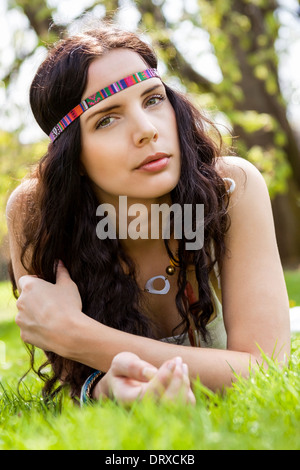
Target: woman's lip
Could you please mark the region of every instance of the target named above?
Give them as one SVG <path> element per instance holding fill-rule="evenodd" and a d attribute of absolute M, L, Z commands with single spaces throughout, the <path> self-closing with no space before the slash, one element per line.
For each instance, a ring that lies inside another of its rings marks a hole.
<path fill-rule="evenodd" d="M 160 160 L 169 159 L 170 155 L 160 152 L 153 155 L 149 156 L 139 165 L 137 169 L 140 169 L 149 168 L 155 165 L 154 164 L 154 163 L 160 161 Z"/>
<path fill-rule="evenodd" d="M 169 156 L 164 156 L 141 165 L 138 169 L 138 170 L 142 170 L 150 172 L 153 172 L 161 170 L 165 168 L 169 162 Z"/>

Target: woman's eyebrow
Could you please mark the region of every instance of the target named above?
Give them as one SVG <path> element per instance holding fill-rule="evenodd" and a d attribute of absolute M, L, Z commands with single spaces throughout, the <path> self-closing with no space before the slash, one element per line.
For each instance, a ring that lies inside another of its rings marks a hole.
<path fill-rule="evenodd" d="M 104 113 L 109 112 L 116 109 L 121 108 L 121 105 L 119 105 L 115 104 L 115 105 L 103 108 L 99 110 L 96 110 L 95 112 L 88 115 L 86 121 L 87 122 L 92 118 L 97 115 L 100 114 Z"/>
<path fill-rule="evenodd" d="M 86 122 L 87 122 L 93 117 L 99 114 L 106 113 L 111 111 L 122 107 L 122 105 L 120 104 L 113 104 L 115 105 L 105 107 L 94 112 L 87 116 Z M 163 87 L 163 84 L 161 83 L 159 84 L 157 84 L 151 87 L 146 89 L 141 95 L 141 97 L 142 97 L 152 92 L 161 87 Z"/>
<path fill-rule="evenodd" d="M 160 84 L 157 84 L 145 90 L 141 95 L 141 97 L 145 96 L 147 94 L 152 92 L 161 87 L 164 87 L 162 83 L 158 83 Z"/>

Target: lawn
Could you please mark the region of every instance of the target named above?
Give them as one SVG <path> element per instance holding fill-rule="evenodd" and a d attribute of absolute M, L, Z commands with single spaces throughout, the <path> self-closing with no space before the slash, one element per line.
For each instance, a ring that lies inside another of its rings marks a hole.
<path fill-rule="evenodd" d="M 29 374 L 21 388 L 23 399 L 17 394 L 17 381 L 28 368 L 28 355 L 20 339 L 18 329 L 14 322 L 15 307 L 8 283 L 0 283 L 0 449 L 37 450 L 85 450 L 89 449 L 102 450 L 147 450 L 256 449 L 277 450 L 281 449 L 300 450 L 300 336 L 293 335 L 291 359 L 289 365 L 283 370 L 279 370 L 271 361 L 267 372 L 260 371 L 248 380 L 238 380 L 234 386 L 223 395 L 215 394 L 207 390 L 198 382 L 196 388 L 197 403 L 195 407 L 183 406 L 179 403 L 155 405 L 152 401 L 136 404 L 130 409 L 126 409 L 111 402 L 101 403 L 81 409 L 72 403 L 66 393 L 47 407 L 40 395 L 41 384 L 34 374 Z M 286 277 L 291 305 L 300 305 L 300 272 L 287 272 Z"/>
<path fill-rule="evenodd" d="M 300 306 L 300 269 L 296 271 L 286 271 L 285 274 L 285 278 L 287 285 L 289 296 L 291 306 Z"/>

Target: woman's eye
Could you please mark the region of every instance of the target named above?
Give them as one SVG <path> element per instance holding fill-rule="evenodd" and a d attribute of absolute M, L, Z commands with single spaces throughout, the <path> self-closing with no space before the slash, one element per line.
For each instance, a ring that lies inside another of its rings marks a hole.
<path fill-rule="evenodd" d="M 112 124 L 113 120 L 113 117 L 109 116 L 107 117 L 105 117 L 99 121 L 98 122 L 96 125 L 96 129 L 103 128 L 107 127 Z"/>
<path fill-rule="evenodd" d="M 146 105 L 149 106 L 153 106 L 158 104 L 166 98 L 162 95 L 154 95 L 156 96 L 151 96 L 147 101 Z"/>

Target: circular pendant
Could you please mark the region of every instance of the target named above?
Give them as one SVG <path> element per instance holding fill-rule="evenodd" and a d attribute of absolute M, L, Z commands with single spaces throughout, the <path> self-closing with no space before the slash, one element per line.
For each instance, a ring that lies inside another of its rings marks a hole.
<path fill-rule="evenodd" d="M 156 276 L 149 279 L 146 284 L 144 290 L 152 294 L 158 294 L 163 295 L 168 293 L 170 289 L 170 284 L 168 278 L 164 276 L 160 275 L 161 276 Z M 153 284 L 156 279 L 161 279 L 165 281 L 165 283 L 164 287 L 160 290 L 155 289 L 153 286 Z"/>

